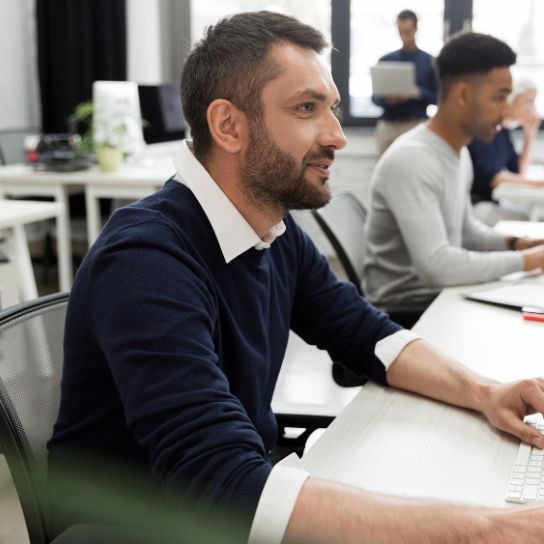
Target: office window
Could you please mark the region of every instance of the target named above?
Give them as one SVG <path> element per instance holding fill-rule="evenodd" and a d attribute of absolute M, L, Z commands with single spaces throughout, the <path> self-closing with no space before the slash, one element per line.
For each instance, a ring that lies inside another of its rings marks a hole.
<path fill-rule="evenodd" d="M 383 0 L 379 2 L 370 2 L 362 0 L 352 0 L 350 8 L 350 43 L 351 55 L 349 65 L 350 73 L 349 77 L 350 111 L 351 117 L 378 117 L 382 109 L 373 104 L 370 99 L 372 92 L 370 76 L 370 67 L 375 64 L 382 55 L 401 47 L 395 22 L 397 14 L 408 7 L 417 13 L 418 19 L 417 43 L 420 48 L 434 55 L 438 54 L 443 42 L 443 26 L 444 3 L 436 0 L 413 0 L 407 5 L 406 0 Z"/>
<path fill-rule="evenodd" d="M 541 28 L 544 17 L 544 2 L 535 0 L 517 0 L 514 7 L 511 0 L 474 0 L 472 27 L 474 31 L 492 34 L 509 44 L 517 53 L 517 64 L 511 68 L 514 79 L 527 78 L 535 82 L 540 90 L 537 99 L 536 107 L 540 116 L 544 118 L 544 34 Z"/>
<path fill-rule="evenodd" d="M 199 0 L 191 3 L 191 33 L 193 42 L 198 41 L 202 36 L 205 28 L 217 22 L 221 17 L 245 11 L 254 11 L 265 10 L 278 12 L 294 16 L 303 22 L 311 25 L 323 32 L 327 40 L 330 41 L 331 0 L 224 0 L 220 2 L 216 0 Z"/>

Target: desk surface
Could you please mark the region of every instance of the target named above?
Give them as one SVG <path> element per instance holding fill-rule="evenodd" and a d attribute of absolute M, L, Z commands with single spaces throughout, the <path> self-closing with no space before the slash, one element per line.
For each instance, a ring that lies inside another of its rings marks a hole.
<path fill-rule="evenodd" d="M 544 222 L 514 221 L 499 221 L 494 228 L 499 231 L 507 235 L 511 235 L 519 237 L 527 237 L 544 239 Z"/>
<path fill-rule="evenodd" d="M 0 228 L 8 228 L 16 225 L 20 225 L 51 218 L 64 212 L 64 205 L 58 203 L 42 202 L 11 200 L 0 199 Z"/>
<path fill-rule="evenodd" d="M 11 183 L 10 190 L 18 183 L 73 185 L 102 184 L 106 185 L 111 184 L 128 184 L 161 185 L 176 172 L 172 161 L 161 162 L 145 161 L 141 163 L 123 165 L 117 172 L 105 173 L 93 166 L 87 170 L 71 172 L 60 172 L 38 171 L 29 166 L 17 164 L 0 167 L 0 182 Z"/>
<path fill-rule="evenodd" d="M 540 187 L 534 187 L 527 185 L 527 186 L 518 184 L 508 183 L 502 183 L 493 190 L 492 194 L 494 199 L 506 198 L 511 200 L 520 197 L 524 199 L 528 197 L 533 197 L 540 201 L 544 198 L 544 189 Z"/>
<path fill-rule="evenodd" d="M 504 497 L 510 472 L 516 455 L 518 441 L 492 428 L 480 415 L 409 394 L 369 384 L 365 386 L 302 459 L 303 466 L 314 476 L 335 480 L 378 492 L 406 496 L 432 497 L 470 503 L 505 506 Z M 435 300 L 414 328 L 421 335 L 471 368 L 502 381 L 542 375 L 542 354 L 544 350 L 544 324 L 523 321 L 519 312 L 465 300 L 460 293 L 482 289 L 482 285 L 447 289 Z M 542 284 L 544 278 L 540 276 L 531 280 Z"/>
<path fill-rule="evenodd" d="M 72 172 L 60 172 L 38 171 L 27 165 L 19 164 L 0 166 L 0 183 L 14 182 L 42 184 L 81 185 L 90 184 L 146 184 L 161 185 L 175 173 L 173 157 L 181 142 L 167 142 L 165 143 L 148 145 L 137 161 L 124 163 L 117 172 L 107 173 L 100 171 L 98 167 L 94 166 L 87 170 Z"/>
<path fill-rule="evenodd" d="M 356 395 L 361 387 L 340 387 L 332 379 L 332 362 L 328 353 L 306 343 L 295 334 L 291 332 L 286 353 L 276 386 L 272 403 L 274 413 L 286 414 L 328 416 L 337 417 Z"/>

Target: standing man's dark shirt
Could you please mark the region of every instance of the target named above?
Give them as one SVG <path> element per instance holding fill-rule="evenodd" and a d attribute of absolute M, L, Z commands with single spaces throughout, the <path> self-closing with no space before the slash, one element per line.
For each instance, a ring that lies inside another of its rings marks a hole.
<path fill-rule="evenodd" d="M 376 105 L 381 106 L 384 110 L 382 118 L 388 121 L 396 121 L 412 119 L 427 119 L 426 109 L 428 105 L 437 103 L 437 85 L 436 78 L 433 66 L 433 57 L 428 53 L 418 48 L 414 51 L 408 52 L 402 48 L 385 55 L 379 59 L 380 62 L 389 61 L 413 62 L 415 64 L 416 78 L 416 85 L 420 88 L 421 97 L 411 99 L 401 103 L 393 105 L 386 104 L 382 97 L 372 95 L 372 100 Z"/>

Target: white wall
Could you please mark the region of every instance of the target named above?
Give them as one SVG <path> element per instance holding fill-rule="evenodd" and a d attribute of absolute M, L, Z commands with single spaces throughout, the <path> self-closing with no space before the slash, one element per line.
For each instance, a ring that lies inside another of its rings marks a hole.
<path fill-rule="evenodd" d="M 157 84 L 179 81 L 183 61 L 190 48 L 190 32 L 191 4 L 190 0 L 127 0 L 127 51 L 128 79 L 141 84 Z"/>
<path fill-rule="evenodd" d="M 40 126 L 41 122 L 40 115 L 36 38 L 35 0 L 0 0 L 0 72 L 1 76 L 0 93 L 0 129 Z"/>
<path fill-rule="evenodd" d="M 127 79 L 143 84 L 157 84 L 162 82 L 161 38 L 160 29 L 160 0 L 127 0 L 127 44 L 128 66 Z"/>

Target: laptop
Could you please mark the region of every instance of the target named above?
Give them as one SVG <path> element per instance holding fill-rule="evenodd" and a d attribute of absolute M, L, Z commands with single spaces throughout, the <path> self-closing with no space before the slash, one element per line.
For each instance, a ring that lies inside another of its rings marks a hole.
<path fill-rule="evenodd" d="M 404 62 L 389 61 L 385 62 L 381 62 L 370 68 L 373 94 L 377 96 L 398 95 L 413 95 L 416 86 L 415 75 L 415 64 L 411 62 Z"/>
<path fill-rule="evenodd" d="M 495 305 L 508 308 L 519 310 L 525 307 L 541 308 L 544 309 L 544 284 L 522 283 L 517 283 L 465 294 L 462 296 L 466 299 Z"/>

